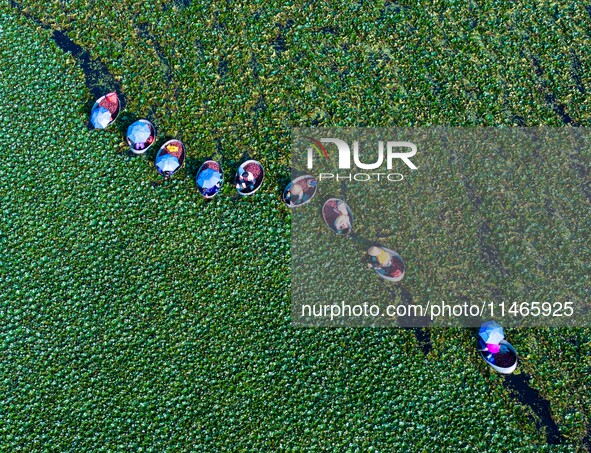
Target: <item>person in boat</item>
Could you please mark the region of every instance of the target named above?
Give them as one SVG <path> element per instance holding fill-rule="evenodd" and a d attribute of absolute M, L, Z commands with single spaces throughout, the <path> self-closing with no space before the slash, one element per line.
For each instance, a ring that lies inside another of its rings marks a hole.
<path fill-rule="evenodd" d="M 386 275 L 389 264 L 390 266 L 391 256 L 382 248 L 377 246 L 373 246 L 369 248 L 367 253 L 369 258 L 368 263 L 368 267 L 374 269 L 382 274 Z"/>
<path fill-rule="evenodd" d="M 499 352 L 500 348 L 500 343 L 485 343 L 480 337 L 479 339 L 479 347 L 481 352 L 488 353 L 492 358 L 492 354 L 496 354 Z"/>
<path fill-rule="evenodd" d="M 285 197 L 285 201 L 292 206 L 297 206 L 305 203 L 311 199 L 314 195 L 316 190 L 317 183 L 315 179 L 311 177 L 291 184 L 289 189 Z"/>
<path fill-rule="evenodd" d="M 493 366 L 495 366 L 504 369 L 511 373 L 516 365 L 517 357 L 515 351 L 510 344 L 485 343 L 481 340 L 479 340 L 479 350 L 486 362 Z"/>
<path fill-rule="evenodd" d="M 351 228 L 351 221 L 347 207 L 344 202 L 339 202 L 337 206 L 338 216 L 334 222 L 334 227 L 338 234 L 344 234 L 348 233 Z"/>
<path fill-rule="evenodd" d="M 236 187 L 237 189 L 243 192 L 252 192 L 255 188 L 256 179 L 252 173 L 246 170 L 245 170 L 239 175 Z"/>
<path fill-rule="evenodd" d="M 500 372 L 504 374 L 508 374 L 512 373 L 517 365 L 517 355 L 515 350 L 510 343 L 505 340 L 505 335 L 501 326 L 497 323 L 493 321 L 488 321 L 481 326 L 479 330 L 478 343 L 480 353 L 486 362 Z"/>
<path fill-rule="evenodd" d="M 478 341 L 479 346 L 479 350 L 483 356 L 486 361 L 492 364 L 496 364 L 495 355 L 500 352 L 500 344 L 494 343 L 487 343 L 481 338 L 479 338 Z"/>
<path fill-rule="evenodd" d="M 305 193 L 301 185 L 296 183 L 292 185 L 288 192 L 286 196 L 286 201 L 292 205 L 299 205 L 305 201 Z"/>

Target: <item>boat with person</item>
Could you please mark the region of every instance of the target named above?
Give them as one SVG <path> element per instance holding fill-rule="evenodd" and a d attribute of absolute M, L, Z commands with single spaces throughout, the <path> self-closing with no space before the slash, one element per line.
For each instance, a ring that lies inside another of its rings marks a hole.
<path fill-rule="evenodd" d="M 485 349 L 480 349 L 479 351 L 482 357 L 488 365 L 492 367 L 496 371 L 502 374 L 512 374 L 516 369 L 518 360 L 516 351 L 512 345 L 506 340 L 502 340 L 499 344 L 499 348 L 498 352 L 493 353 Z"/>
<path fill-rule="evenodd" d="M 185 163 L 185 147 L 181 141 L 173 139 L 168 141 L 161 147 L 156 156 L 155 163 L 156 168 L 159 173 L 167 178 L 175 174 Z"/>
<path fill-rule="evenodd" d="M 200 194 L 207 199 L 210 199 L 217 195 L 223 183 L 223 175 L 221 165 L 217 162 L 213 160 L 206 160 L 201 166 L 197 173 L 196 180 L 197 187 Z"/>
<path fill-rule="evenodd" d="M 387 281 L 398 282 L 403 279 L 405 272 L 405 265 L 403 259 L 398 253 L 386 247 L 371 246 L 368 251 L 370 267 L 377 273 L 379 277 Z"/>
<path fill-rule="evenodd" d="M 143 154 L 153 145 L 156 139 L 156 130 L 153 124 L 149 121 L 145 119 L 139 119 L 130 125 L 127 130 L 126 139 L 131 151 L 135 154 Z"/>
<path fill-rule="evenodd" d="M 264 170 L 260 162 L 253 160 L 247 160 L 238 167 L 235 177 L 235 186 L 239 195 L 242 196 L 248 196 L 252 195 L 259 190 L 264 179 Z"/>
<path fill-rule="evenodd" d="M 316 194 L 317 192 L 317 179 L 310 175 L 303 175 L 292 180 L 286 187 L 282 195 L 282 199 L 288 207 L 293 208 L 309 203 Z"/>
<path fill-rule="evenodd" d="M 338 235 L 349 235 L 352 231 L 354 218 L 351 210 L 347 204 L 342 200 L 335 198 L 329 198 L 324 204 L 322 210 L 322 217 L 327 227 L 334 233 Z"/>
<path fill-rule="evenodd" d="M 511 344 L 505 339 L 505 335 L 502 327 L 496 321 L 487 321 L 480 326 L 478 340 L 479 352 L 484 361 L 496 371 L 503 374 L 512 374 L 516 369 L 518 360 L 517 353 Z"/>
<path fill-rule="evenodd" d="M 104 129 L 106 128 L 115 121 L 120 111 L 121 103 L 116 92 L 111 92 L 101 97 L 96 101 L 91 110 L 90 122 L 95 129 Z"/>

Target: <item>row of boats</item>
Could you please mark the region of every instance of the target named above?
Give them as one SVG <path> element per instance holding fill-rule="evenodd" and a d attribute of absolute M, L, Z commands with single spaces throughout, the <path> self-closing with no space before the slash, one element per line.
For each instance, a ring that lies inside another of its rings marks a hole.
<path fill-rule="evenodd" d="M 163 144 L 160 148 L 155 159 L 155 169 L 166 178 L 171 177 L 184 166 L 186 157 L 185 145 L 179 140 L 173 139 Z M 264 170 L 260 162 L 253 160 L 247 160 L 238 167 L 234 181 L 238 194 L 242 196 L 248 196 L 254 194 L 262 185 L 264 178 Z M 131 152 L 137 155 L 144 154 L 156 141 L 156 128 L 148 119 L 140 119 L 129 125 L 126 134 L 126 140 Z M 92 107 L 90 119 L 91 125 L 96 129 L 105 129 L 116 120 L 121 109 L 121 103 L 116 93 L 112 92 L 98 99 Z M 196 177 L 196 183 L 200 194 L 206 198 L 213 198 L 221 189 L 223 182 L 223 172 L 220 164 L 213 160 L 207 160 L 201 166 Z"/>
<path fill-rule="evenodd" d="M 517 364 L 517 355 L 514 349 L 506 340 L 501 326 L 494 322 L 484 323 L 480 330 L 479 351 L 483 359 L 496 371 L 506 374 L 513 373 Z M 396 251 L 383 247 L 373 246 L 368 249 L 369 265 L 382 279 L 397 282 L 403 279 L 405 271 L 405 266 L 401 256 Z M 346 236 L 352 234 L 354 216 L 346 202 L 337 198 L 330 198 L 322 206 L 322 216 L 325 224 L 334 234 Z M 174 139 L 168 141 L 161 146 L 155 158 L 155 166 L 158 172 L 167 179 L 184 166 L 186 154 L 184 144 L 179 140 Z M 317 193 L 317 179 L 311 175 L 302 175 L 292 180 L 284 190 L 282 198 L 288 207 L 295 208 L 309 203 Z M 264 177 L 264 170 L 259 161 L 246 159 L 237 170 L 234 182 L 238 194 L 242 196 L 252 195 L 261 187 Z M 144 154 L 156 141 L 156 128 L 148 119 L 139 119 L 128 127 L 126 137 L 131 152 L 138 155 Z M 98 99 L 92 107 L 90 122 L 95 129 L 105 129 L 115 121 L 121 109 L 121 103 L 116 93 L 112 92 Z M 213 160 L 206 160 L 201 166 L 196 177 L 196 184 L 201 195 L 208 199 L 217 195 L 223 185 L 223 172 L 220 164 Z"/>

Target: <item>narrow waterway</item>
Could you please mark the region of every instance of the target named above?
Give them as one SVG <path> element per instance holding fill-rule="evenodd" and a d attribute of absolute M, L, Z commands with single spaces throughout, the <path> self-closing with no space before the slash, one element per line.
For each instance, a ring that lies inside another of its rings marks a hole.
<path fill-rule="evenodd" d="M 110 72 L 105 64 L 98 59 L 92 58 L 88 50 L 75 43 L 69 38 L 65 32 L 56 29 L 44 23 L 38 19 L 25 12 L 22 7 L 18 2 L 11 0 L 11 6 L 25 17 L 44 29 L 52 31 L 52 38 L 59 48 L 73 56 L 84 74 L 86 86 L 95 99 L 109 92 L 117 92 L 121 101 L 125 106 L 125 97 L 121 90 L 120 84 Z"/>
<path fill-rule="evenodd" d="M 538 429 L 543 428 L 545 429 L 547 441 L 548 444 L 561 444 L 565 440 L 551 415 L 550 407 L 550 403 L 540 395 L 539 391 L 530 387 L 529 382 L 532 378 L 528 374 L 522 373 L 520 374 L 513 374 L 505 376 L 503 383 L 505 387 L 509 390 L 510 395 L 523 404 L 530 406 L 536 417 L 536 425 Z"/>

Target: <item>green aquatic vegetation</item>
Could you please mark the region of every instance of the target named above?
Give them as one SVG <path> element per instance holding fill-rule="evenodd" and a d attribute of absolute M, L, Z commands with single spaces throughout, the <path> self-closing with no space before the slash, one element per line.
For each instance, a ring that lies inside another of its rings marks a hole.
<path fill-rule="evenodd" d="M 432 351 L 425 358 L 412 331 L 390 329 L 299 329 L 290 327 L 290 223 L 293 215 L 280 202 L 281 180 L 288 174 L 291 126 L 490 125 L 564 125 L 565 114 L 581 125 L 588 125 L 588 16 L 583 5 L 556 6 L 522 2 L 449 3 L 426 8 L 388 2 L 306 7 L 284 2 L 225 3 L 193 1 L 185 9 L 162 2 L 25 2 L 20 3 L 26 14 L 64 32 L 92 56 L 102 61 L 120 84 L 129 102 L 117 123 L 102 133 L 85 129 L 91 97 L 75 58 L 59 50 L 46 31 L 3 2 L 0 6 L 0 189 L 1 204 L 0 305 L 0 450 L 104 451 L 328 448 L 336 450 L 539 449 L 547 442 L 527 407 L 515 401 L 474 352 L 474 338 L 465 329 L 432 330 Z M 589 206 L 581 189 L 583 181 L 558 153 L 541 155 L 540 168 L 554 168 L 557 173 L 547 177 L 532 168 L 509 174 L 507 166 L 465 149 L 462 169 L 450 164 L 449 156 L 429 156 L 421 164 L 434 170 L 430 177 L 404 185 L 388 210 L 399 218 L 389 239 L 410 268 L 403 283 L 416 297 L 490 297 L 493 287 L 510 299 L 568 290 L 577 297 L 587 291 Z M 573 450 L 582 444 L 589 418 L 589 330 L 513 329 L 507 333 L 524 358 L 519 369 L 533 376 L 532 386 L 551 402 L 552 415 Z M 154 150 L 139 158 L 126 156 L 121 129 L 140 116 L 150 118 L 158 127 L 159 143 L 176 136 L 187 144 L 187 166 L 171 180 L 155 188 Z M 228 183 L 211 203 L 200 198 L 193 180 L 201 162 L 213 154 L 220 160 L 228 182 L 245 153 L 262 162 L 268 172 L 262 189 L 251 199 L 238 199 Z M 490 225 L 490 237 L 515 281 L 511 287 L 480 258 L 477 233 L 483 219 Z M 377 233 L 369 213 L 360 216 L 359 231 L 370 238 Z M 467 174 L 483 205 L 475 208 L 461 180 Z M 350 192 L 352 208 L 363 202 L 362 194 Z M 551 257 L 576 254 L 579 258 L 556 263 Z M 370 279 L 377 291 L 384 291 L 378 279 Z M 588 168 L 589 154 L 576 157 Z"/>

